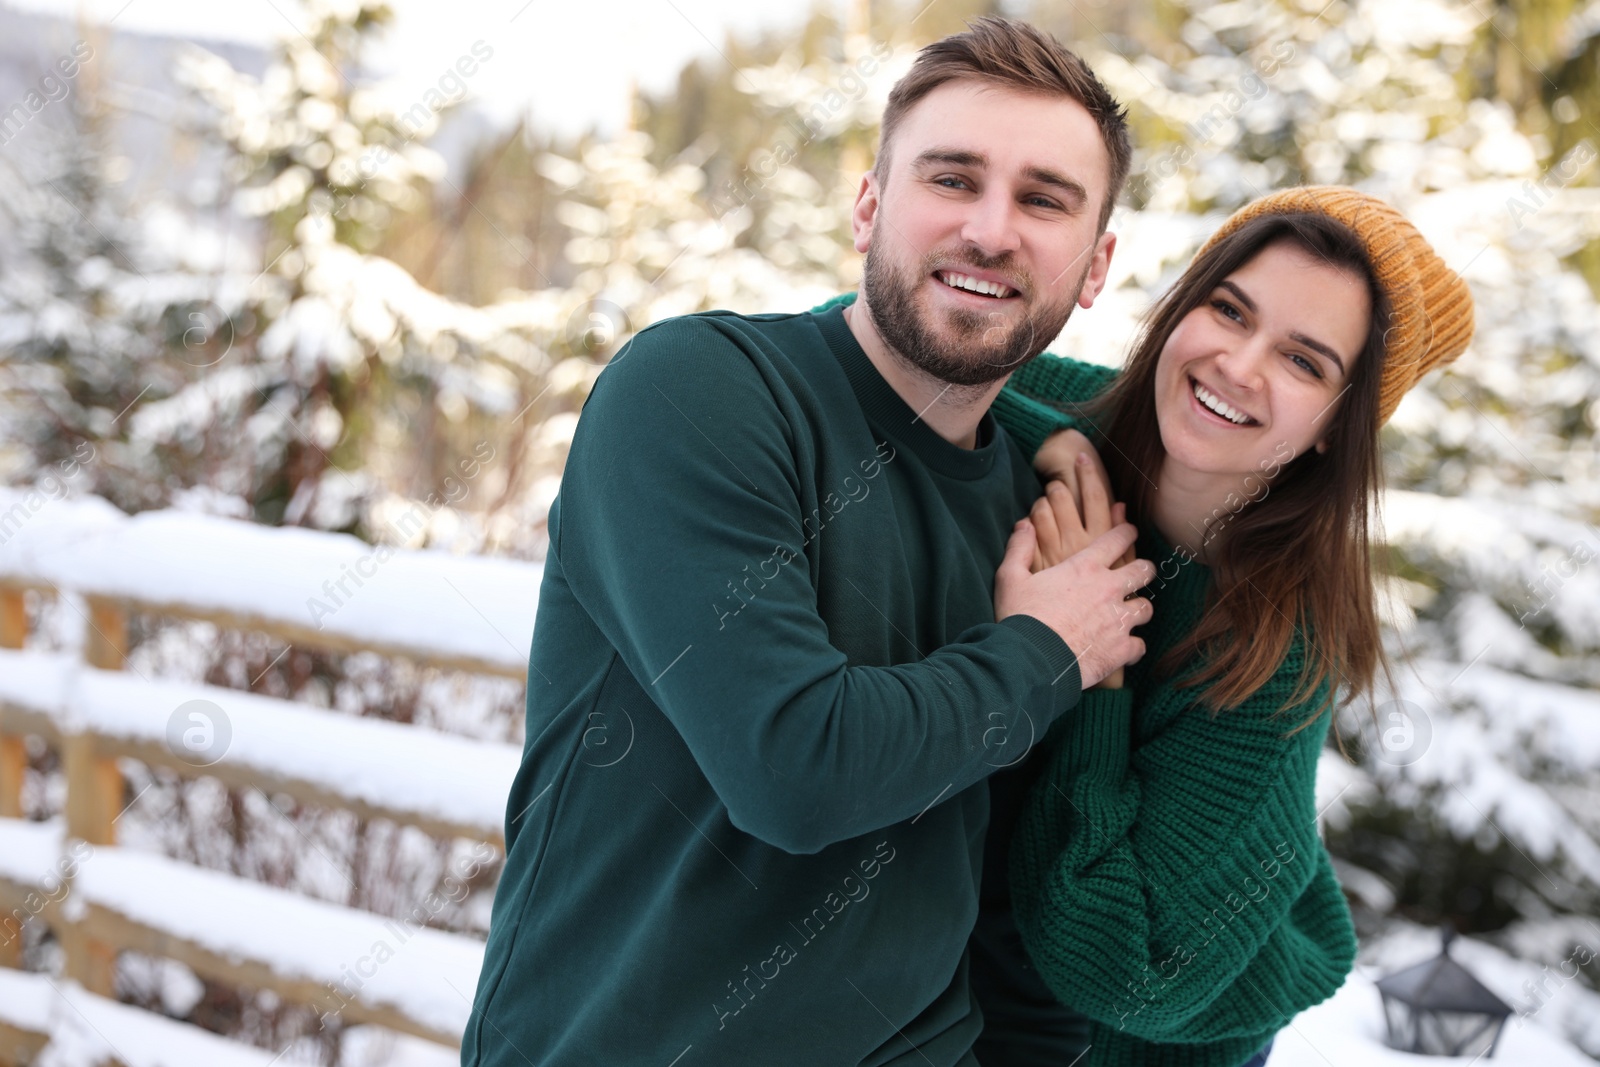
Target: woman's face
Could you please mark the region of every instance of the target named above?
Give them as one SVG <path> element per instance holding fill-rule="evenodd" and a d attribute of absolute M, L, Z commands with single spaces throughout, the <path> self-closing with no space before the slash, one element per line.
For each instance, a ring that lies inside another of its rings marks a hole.
<path fill-rule="evenodd" d="M 1367 338 L 1371 308 L 1367 285 L 1359 275 L 1330 264 L 1293 243 L 1279 241 L 1269 245 L 1225 279 L 1196 307 L 1182 317 L 1161 351 L 1155 377 L 1157 416 L 1168 465 L 1200 475 L 1215 475 L 1230 490 L 1251 474 L 1270 476 L 1305 449 L 1321 445 Z"/>

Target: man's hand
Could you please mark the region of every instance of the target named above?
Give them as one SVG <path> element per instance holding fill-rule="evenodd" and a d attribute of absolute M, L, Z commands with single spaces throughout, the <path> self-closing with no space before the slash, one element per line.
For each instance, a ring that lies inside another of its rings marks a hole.
<path fill-rule="evenodd" d="M 1039 546 L 1035 525 L 1025 518 L 1016 525 L 996 575 L 995 612 L 997 620 L 1019 613 L 1034 616 L 1060 635 L 1078 659 L 1082 688 L 1088 689 L 1144 655 L 1144 641 L 1131 635 L 1132 628 L 1149 620 L 1154 610 L 1148 598 L 1124 599 L 1155 578 L 1155 564 L 1138 558 L 1117 567 L 1116 561 L 1131 551 L 1138 531 L 1125 521 L 1092 538 L 1082 549 L 1056 565 L 1033 574 L 1032 565 Z"/>
<path fill-rule="evenodd" d="M 1068 441 L 1068 447 L 1073 447 L 1073 470 L 1066 472 L 1071 481 L 1051 480 L 1029 516 L 1035 530 L 1038 548 L 1031 569 L 1036 573 L 1059 563 L 1080 551 L 1101 534 L 1126 520 L 1126 506 L 1123 502 L 1109 503 L 1109 485 L 1092 447 L 1077 431 L 1067 431 L 1083 442 L 1081 450 Z M 1106 688 L 1121 688 L 1125 679 L 1120 666 L 1100 684 Z M 1136 555 L 1131 545 L 1118 561 L 1118 567 L 1132 562 Z"/>

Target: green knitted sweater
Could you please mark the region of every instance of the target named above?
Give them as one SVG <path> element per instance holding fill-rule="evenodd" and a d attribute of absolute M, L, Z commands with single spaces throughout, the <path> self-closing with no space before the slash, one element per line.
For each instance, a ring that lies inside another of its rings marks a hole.
<path fill-rule="evenodd" d="M 1213 716 L 1193 701 L 1199 690 L 1174 688 L 1174 679 L 1152 677 L 1157 660 L 1196 625 L 1213 582 L 1209 568 L 1176 552 L 1152 527 L 1141 532 L 1138 553 L 1156 563 L 1159 577 L 1144 590 L 1156 610 L 1140 631 L 1147 653 L 1127 670 L 1124 689 L 1093 689 L 1047 733 L 1038 775 L 1013 835 L 1010 860 L 1012 907 L 1028 953 L 1058 1000 L 1092 1019 L 1088 1065 L 1194 1065 L 1234 1067 L 1246 1061 L 1298 1012 L 1329 997 L 1353 965 L 1356 943 L 1349 912 L 1317 829 L 1313 782 L 1330 716 L 1292 734 L 1322 699 L 1325 686 L 1305 705 L 1286 707 L 1306 660 L 1302 634 L 1269 682 L 1235 710 Z M 1045 354 L 1015 373 L 992 410 L 1030 457 L 1047 434 L 1072 424 L 1103 446 L 1096 428 L 1039 401 L 1082 402 L 1106 386 L 1114 370 Z"/>

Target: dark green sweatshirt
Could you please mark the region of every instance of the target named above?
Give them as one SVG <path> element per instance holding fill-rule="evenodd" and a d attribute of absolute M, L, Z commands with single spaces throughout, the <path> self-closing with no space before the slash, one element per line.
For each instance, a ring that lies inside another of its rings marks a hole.
<path fill-rule="evenodd" d="M 836 307 L 819 314 L 745 316 L 716 312 L 670 319 L 642 331 L 601 376 L 581 415 L 556 504 L 530 662 L 525 756 L 507 807 L 507 852 L 462 1064 L 473 1065 L 969 1065 L 981 1020 L 968 987 L 966 947 L 976 914 L 992 772 L 1016 761 L 1080 695 L 1076 660 L 1063 641 L 1033 617 L 993 622 L 992 581 L 1011 528 L 1041 490 L 1016 444 L 986 415 L 971 451 L 938 438 L 873 369 Z"/>

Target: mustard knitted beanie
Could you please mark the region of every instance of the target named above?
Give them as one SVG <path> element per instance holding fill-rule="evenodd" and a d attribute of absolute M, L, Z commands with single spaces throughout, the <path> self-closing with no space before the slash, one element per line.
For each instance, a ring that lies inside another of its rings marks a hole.
<path fill-rule="evenodd" d="M 1389 299 L 1392 311 L 1380 387 L 1378 425 L 1386 424 L 1405 393 L 1433 368 L 1456 359 L 1466 347 L 1475 328 L 1472 297 L 1465 282 L 1447 266 L 1419 232 L 1398 210 L 1381 200 L 1346 186 L 1304 186 L 1277 191 L 1254 201 L 1230 216 L 1202 248 L 1202 252 L 1250 220 L 1273 214 L 1303 213 L 1320 214 L 1344 224 L 1358 236 L 1372 265 L 1377 282 Z"/>

